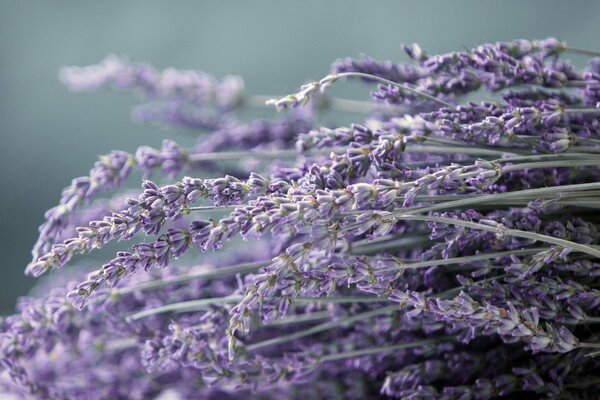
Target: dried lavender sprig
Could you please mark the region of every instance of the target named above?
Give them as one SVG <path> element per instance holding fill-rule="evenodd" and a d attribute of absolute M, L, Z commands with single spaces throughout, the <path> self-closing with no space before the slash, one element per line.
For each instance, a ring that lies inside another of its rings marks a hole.
<path fill-rule="evenodd" d="M 117 238 L 128 239 L 141 229 L 148 234 L 157 234 L 167 219 L 177 219 L 188 212 L 189 205 L 197 201 L 201 198 L 212 198 L 214 204 L 218 206 L 239 203 L 251 192 L 254 183 L 261 184 L 251 177 L 247 183 L 230 176 L 222 178 L 204 180 L 187 177 L 174 185 L 168 185 L 161 188 L 151 181 L 144 181 L 144 192 L 136 199 L 130 199 L 128 208 L 105 218 L 101 221 L 93 221 L 86 227 L 78 228 L 78 237 L 69 239 L 60 244 L 54 244 L 49 252 L 41 256 L 34 262 L 28 266 L 26 272 L 37 277 L 50 269 L 63 267 L 76 253 L 83 253 L 103 246 L 107 243 Z"/>
<path fill-rule="evenodd" d="M 164 139 L 161 150 L 156 150 L 146 146 L 142 146 L 137 149 L 135 156 L 123 151 L 114 151 L 106 155 L 100 156 L 98 161 L 90 171 L 89 176 L 76 178 L 72 181 L 71 185 L 63 190 L 59 205 L 49 210 L 45 214 L 46 221 L 39 227 L 40 235 L 32 251 L 33 262 L 44 253 L 50 250 L 51 245 L 55 243 L 58 236 L 68 222 L 71 215 L 81 204 L 92 199 L 102 191 L 115 189 L 123 185 L 133 168 L 137 166 L 147 174 L 151 173 L 153 169 L 161 168 L 163 173 L 169 175 L 174 175 L 180 172 L 188 163 L 188 152 L 172 141 Z"/>
<path fill-rule="evenodd" d="M 333 73 L 326 76 L 320 80 L 309 83 L 302 86 L 299 92 L 282 97 L 268 100 L 265 105 L 273 105 L 279 110 L 305 105 L 317 92 L 323 92 L 326 88 L 334 83 L 339 79 L 345 77 L 357 77 L 380 82 L 386 84 L 396 87 L 400 89 L 425 98 L 429 100 L 443 105 L 447 107 L 454 107 L 450 104 L 426 93 L 415 89 L 405 84 L 401 84 L 374 75 L 357 72 L 344 72 L 340 73 Z"/>
<path fill-rule="evenodd" d="M 478 62 L 487 61 L 493 64 L 494 60 L 487 60 L 486 57 L 496 56 L 499 62 L 513 58 L 519 60 L 531 56 L 536 53 L 541 53 L 543 58 L 553 55 L 560 54 L 566 47 L 566 43 L 551 37 L 541 40 L 518 40 L 510 42 L 499 42 L 483 44 L 471 50 L 460 52 L 453 52 L 424 58 L 422 62 L 427 68 L 433 71 L 438 71 L 442 69 L 455 68 L 462 67 L 474 62 L 473 58 L 479 57 Z"/>
<path fill-rule="evenodd" d="M 332 64 L 330 69 L 333 73 L 356 72 L 364 73 L 384 78 L 396 82 L 413 83 L 428 73 L 420 67 L 407 64 L 396 64 L 389 61 L 379 62 L 369 57 L 362 57 L 358 59 L 346 58 L 337 60 Z"/>
<path fill-rule="evenodd" d="M 342 359 L 358 357 L 391 351 L 410 348 L 417 346 L 417 347 L 438 344 L 450 339 L 449 337 L 439 337 L 441 338 L 430 339 L 426 339 L 418 341 L 407 342 L 403 343 L 386 346 L 377 347 L 366 349 L 361 349 L 323 356 L 317 359 L 321 362 L 328 362 L 342 360 Z"/>
<path fill-rule="evenodd" d="M 188 205 L 202 197 L 208 197 L 209 192 L 203 180 L 185 178 L 179 185 L 170 185 L 162 189 L 149 180 L 144 183 L 145 192 L 136 200 L 132 200 L 128 208 L 105 218 L 101 221 L 93 221 L 86 227 L 78 228 L 78 238 L 68 239 L 61 244 L 54 244 L 50 251 L 41 256 L 27 267 L 26 272 L 34 276 L 38 276 L 51 269 L 61 267 L 77 253 L 85 252 L 95 248 L 99 248 L 115 238 L 129 239 L 143 227 L 149 233 L 157 233 L 166 218 L 176 218 L 183 212 Z"/>
<path fill-rule="evenodd" d="M 226 76 L 221 82 L 201 71 L 193 70 L 177 70 L 172 68 L 159 72 L 150 65 L 142 63 L 136 64 L 131 63 L 125 59 L 110 55 L 98 64 L 85 67 L 67 67 L 62 69 L 60 73 L 60 80 L 73 91 L 85 91 L 94 90 L 104 86 L 111 86 L 123 90 L 140 90 L 146 97 L 153 98 L 178 99 L 195 104 L 204 104 L 212 102 L 219 107 L 226 110 L 234 108 L 239 105 L 243 98 L 244 82 L 239 76 Z"/>
<path fill-rule="evenodd" d="M 53 243 L 55 237 L 60 234 L 62 228 L 67 222 L 69 215 L 84 201 L 90 199 L 102 190 L 111 189 L 120 186 L 129 174 L 135 162 L 133 156 L 125 152 L 115 151 L 101 157 L 90 172 L 89 177 L 82 177 L 74 179 L 69 187 L 63 189 L 59 205 L 49 210 L 45 214 L 46 221 L 39 227 L 40 235 L 32 250 L 33 260 L 37 259 L 42 253 L 46 252 Z"/>

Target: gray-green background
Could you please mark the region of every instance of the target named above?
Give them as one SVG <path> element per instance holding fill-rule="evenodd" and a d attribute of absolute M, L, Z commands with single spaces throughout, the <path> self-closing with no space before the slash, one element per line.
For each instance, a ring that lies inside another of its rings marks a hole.
<path fill-rule="evenodd" d="M 116 149 L 132 151 L 141 143 L 157 147 L 166 135 L 188 144 L 187 134 L 131 124 L 128 111 L 133 102 L 129 96 L 106 92 L 89 95 L 70 95 L 57 80 L 57 70 L 64 65 L 97 63 L 107 54 L 127 55 L 134 60 L 151 62 L 158 67 L 198 68 L 216 75 L 238 74 L 244 77 L 249 92 L 285 94 L 310 78 L 318 78 L 327 72 L 330 62 L 336 58 L 364 53 L 380 59 L 403 60 L 398 44 L 417 42 L 430 53 L 454 50 L 490 41 L 556 36 L 578 47 L 600 50 L 600 1 L 349 1 L 274 1 L 16 1 L 0 0 L 0 292 L 0 314 L 12 311 L 16 297 L 27 293 L 34 282 L 23 275 L 43 212 L 57 203 L 61 190 L 73 177 L 86 174 L 98 155 Z"/>

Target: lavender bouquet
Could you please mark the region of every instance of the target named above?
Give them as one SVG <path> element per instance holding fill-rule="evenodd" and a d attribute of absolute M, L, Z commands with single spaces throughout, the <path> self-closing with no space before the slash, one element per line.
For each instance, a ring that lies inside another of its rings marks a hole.
<path fill-rule="evenodd" d="M 100 157 L 87 176 L 76 178 L 64 189 L 58 205 L 47 212 L 26 274 L 43 277 L 33 296 L 19 299 L 17 314 L 1 320 L 0 353 L 2 391 L 24 398 L 57 399 L 160 399 L 317 398 L 485 399 L 508 398 L 598 399 L 600 383 L 600 243 L 600 57 L 582 71 L 562 57 L 566 52 L 592 57 L 598 55 L 552 38 L 480 45 L 475 49 L 430 56 L 417 45 L 403 46 L 412 62 L 399 64 L 367 58 L 337 60 L 323 79 L 305 84 L 295 93 L 277 99 L 245 94 L 242 78 L 229 76 L 220 80 L 196 70 L 159 70 L 112 56 L 95 66 L 64 68 L 60 78 L 72 91 L 81 92 L 107 87 L 137 93 L 143 101 L 132 112 L 134 120 L 187 129 L 198 135 L 197 146 L 187 149 L 167 139 L 159 150 L 141 145 L 134 154 L 116 150 Z M 347 79 L 358 79 L 373 87 L 372 102 L 331 97 L 326 88 Z M 102 266 L 80 259 L 63 269 L 74 257 L 95 251 L 117 240 L 131 243 Z M 356 114 L 357 123 L 346 127 L 323 125 L 320 116 L 329 109 Z M 266 105 L 285 111 L 272 120 L 244 121 L 242 109 Z M 137 170 L 144 174 L 141 192 L 125 191 L 128 176 Z M 488 101 L 468 102 L 477 96 Z"/>

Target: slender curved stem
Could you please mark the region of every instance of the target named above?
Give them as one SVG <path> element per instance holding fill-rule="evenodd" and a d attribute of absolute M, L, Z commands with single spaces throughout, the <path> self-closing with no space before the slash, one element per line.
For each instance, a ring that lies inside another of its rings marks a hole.
<path fill-rule="evenodd" d="M 327 311 L 321 311 L 319 312 L 314 312 L 303 314 L 287 316 L 280 319 L 275 320 L 265 325 L 266 327 L 287 325 L 294 324 L 310 322 L 329 318 L 331 317 L 331 313 Z"/>
<path fill-rule="evenodd" d="M 592 56 L 597 57 L 595 56 L 600 56 L 600 52 L 591 50 L 583 49 L 567 46 L 564 50 L 569 52 L 576 53 L 584 55 Z"/>
<path fill-rule="evenodd" d="M 544 198 L 549 195 L 553 195 L 557 194 L 561 197 L 568 197 L 569 192 L 585 191 L 595 189 L 600 189 L 600 182 L 594 182 L 592 183 L 567 185 L 551 187 L 531 189 L 510 192 L 481 195 L 441 203 L 429 206 L 417 208 L 413 210 L 393 212 L 392 215 L 401 214 L 412 214 L 443 210 L 473 205 L 478 205 L 493 201 L 525 198 L 536 199 Z"/>
<path fill-rule="evenodd" d="M 575 108 L 573 109 L 563 109 L 563 112 L 569 114 L 600 114 L 600 109 L 598 108 L 581 108 L 579 109 Z"/>
<path fill-rule="evenodd" d="M 368 114 L 373 111 L 377 111 L 401 113 L 405 112 L 407 110 L 402 107 L 373 102 L 333 97 L 328 96 L 324 99 L 327 107 L 339 111 L 360 114 Z M 268 100 L 278 96 L 272 95 L 251 95 L 246 98 L 245 101 L 250 107 L 261 108 L 266 108 L 265 104 Z"/>
<path fill-rule="evenodd" d="M 283 335 L 246 346 L 246 350 L 253 351 L 262 348 L 288 342 L 338 327 L 345 324 L 350 324 L 360 320 L 370 318 L 381 314 L 385 314 L 400 308 L 395 304 L 366 312 L 338 319 L 334 321 L 329 321 L 304 330 L 292 333 L 287 335 Z"/>
<path fill-rule="evenodd" d="M 484 254 L 452 258 L 432 260 L 409 263 L 398 263 L 398 267 L 391 267 L 377 270 L 377 272 L 385 272 L 390 271 L 411 269 L 426 268 L 434 266 L 458 264 L 468 263 L 496 258 L 525 255 L 535 254 L 548 249 L 543 247 L 539 247 L 537 248 L 532 248 Z"/>
<path fill-rule="evenodd" d="M 517 156 L 506 158 L 501 158 L 493 160 L 491 162 L 500 163 L 522 161 L 538 160 L 553 159 L 562 160 L 560 159 L 587 158 L 593 159 L 597 158 L 600 160 L 596 154 L 584 153 L 564 152 L 566 153 L 550 154 L 543 154 L 531 155 Z"/>
<path fill-rule="evenodd" d="M 600 257 L 600 250 L 592 246 L 581 244 L 566 240 L 532 232 L 506 228 L 499 224 L 495 226 L 486 225 L 470 221 L 464 221 L 450 218 L 429 216 L 411 215 L 398 215 L 392 217 L 396 219 L 428 222 L 436 222 L 444 224 L 453 225 L 496 233 L 496 234 L 523 238 L 552 244 L 571 249 L 575 251 L 585 253 L 596 257 Z"/>
<path fill-rule="evenodd" d="M 244 296 L 236 295 L 230 296 L 199 299 L 168 304 L 161 306 L 141 311 L 127 316 L 125 320 L 134 321 L 155 315 L 170 312 L 182 313 L 183 312 L 192 312 L 202 310 L 212 305 L 218 305 L 232 303 L 236 303 L 242 300 Z M 362 303 L 385 302 L 389 301 L 385 298 L 373 296 L 338 296 L 334 297 L 295 297 L 294 301 L 305 303 L 310 303 L 314 302 L 321 303 Z"/>
<path fill-rule="evenodd" d="M 441 341 L 448 340 L 450 337 L 442 337 L 444 338 L 427 339 L 418 341 L 399 343 L 399 344 L 355 350 L 339 353 L 327 355 L 320 357 L 319 360 L 322 363 L 341 360 L 343 359 L 363 356 L 376 354 L 398 350 L 431 345 L 437 344 Z"/>
<path fill-rule="evenodd" d="M 394 86 L 406 91 L 425 98 L 443 105 L 450 108 L 456 107 L 449 103 L 439 99 L 433 96 L 413 88 L 412 88 L 405 84 L 401 84 L 378 76 L 365 73 L 357 72 L 343 72 L 341 73 L 335 73 L 330 75 L 335 78 L 350 77 L 356 77 L 363 78 L 380 82 L 386 84 Z"/>
<path fill-rule="evenodd" d="M 291 158 L 306 154 L 298 152 L 296 149 L 279 149 L 277 150 L 240 151 L 190 154 L 189 158 L 189 162 L 216 161 L 237 160 L 249 157 L 256 157 L 265 159 L 284 158 Z M 347 147 L 331 147 L 333 148 L 313 149 L 307 152 L 306 155 L 313 155 L 328 154 L 332 152 L 345 151 Z"/>
<path fill-rule="evenodd" d="M 600 166 L 600 160 L 558 160 L 560 161 L 545 162 L 535 162 L 519 164 L 511 165 L 502 168 L 504 172 L 508 172 L 529 169 L 546 168 L 567 167 L 571 168 L 575 167 L 594 166 Z"/>
<path fill-rule="evenodd" d="M 255 271 L 270 264 L 271 260 L 264 260 L 264 261 L 245 263 L 232 266 L 204 270 L 192 273 L 145 282 L 139 285 L 115 290 L 115 294 L 120 295 L 127 294 L 139 291 L 150 290 L 174 284 L 184 283 L 196 279 L 204 279 L 209 280 L 226 276 L 231 276 L 240 273 L 242 274 Z"/>

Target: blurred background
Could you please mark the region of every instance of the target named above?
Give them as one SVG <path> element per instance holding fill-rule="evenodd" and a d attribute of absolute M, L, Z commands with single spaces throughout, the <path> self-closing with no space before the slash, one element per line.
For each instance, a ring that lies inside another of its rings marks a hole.
<path fill-rule="evenodd" d="M 0 0 L 0 255 L 0 314 L 12 313 L 17 296 L 26 294 L 35 282 L 23 274 L 45 210 L 57 204 L 62 189 L 76 176 L 86 175 L 98 156 L 116 148 L 131 152 L 143 144 L 159 148 L 162 138 L 171 137 L 183 145 L 194 144 L 194 137 L 187 132 L 137 125 L 130 121 L 129 109 L 136 102 L 130 95 L 108 91 L 86 95 L 69 93 L 56 78 L 60 66 L 95 64 L 110 53 L 128 56 L 131 60 L 148 62 L 160 69 L 168 67 L 201 69 L 218 77 L 228 74 L 242 75 L 248 92 L 254 94 L 287 94 L 309 79 L 322 78 L 335 58 L 367 54 L 377 59 L 406 60 L 399 44 L 417 42 L 429 53 L 452 51 L 493 41 L 554 36 L 580 48 L 600 49 L 600 2 L 591 0 L 573 2 L 540 0 L 530 1 L 381 1 L 373 2 L 341 0 L 290 2 L 274 1 L 181 1 L 175 2 L 142 0 L 118 1 L 20 1 Z M 353 98 L 367 97 L 368 91 L 345 83 L 336 86 L 334 93 Z M 129 187 L 139 187 L 139 181 L 132 177 Z"/>

